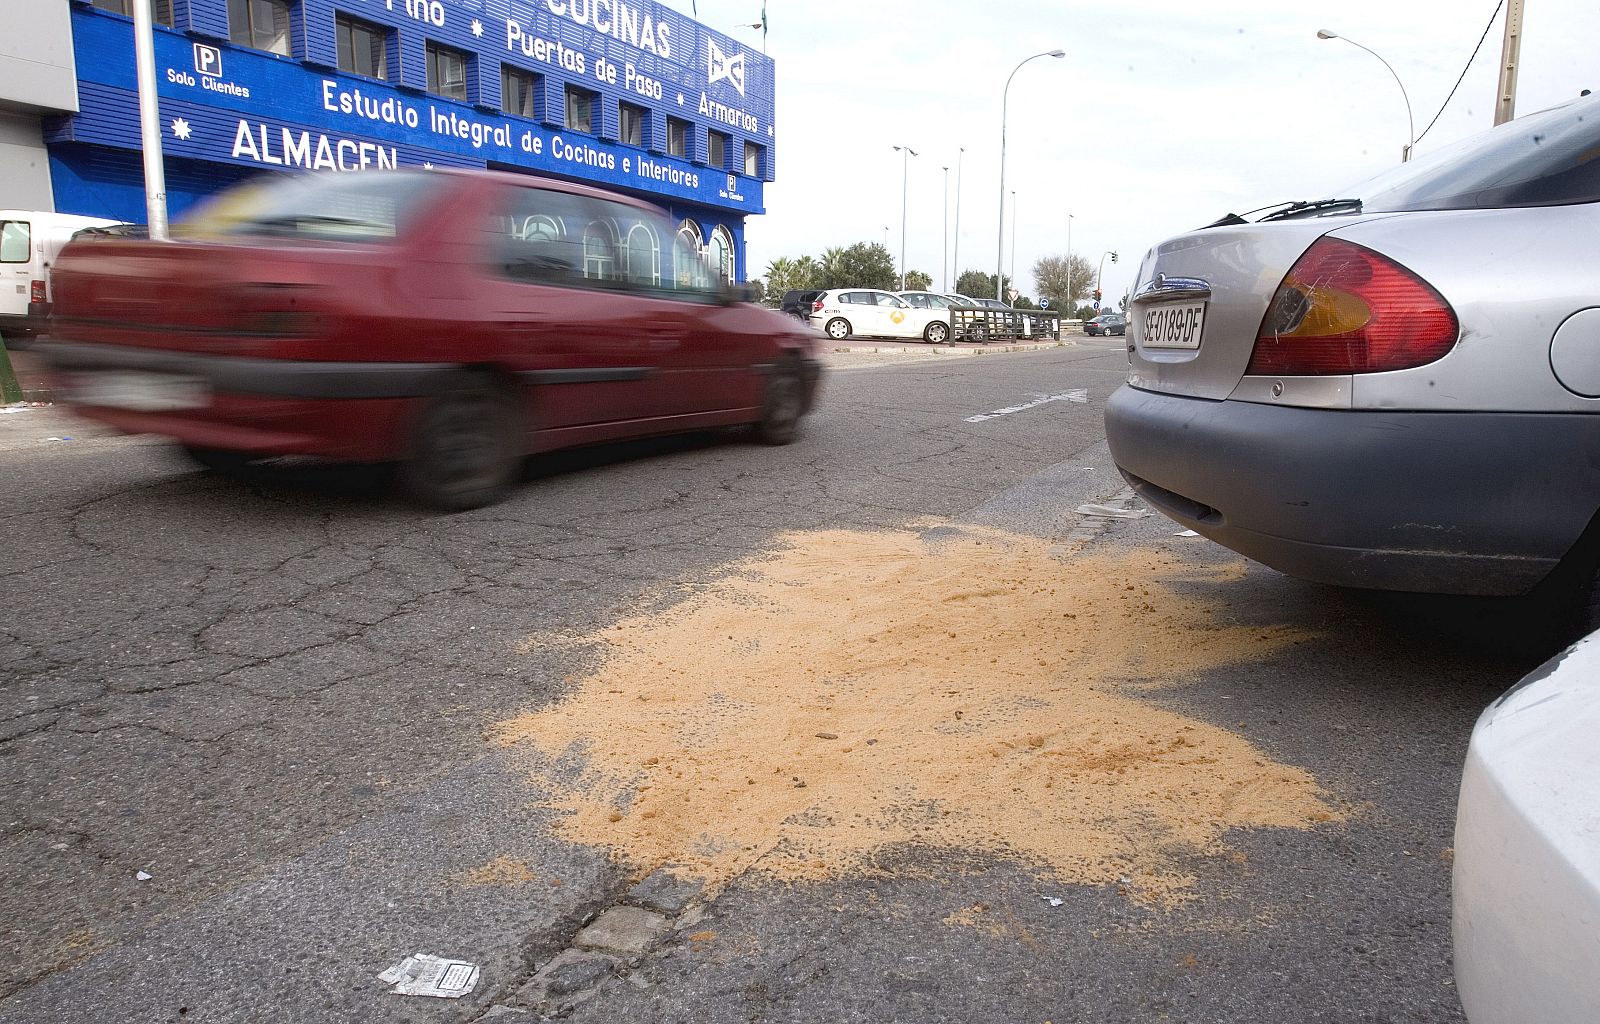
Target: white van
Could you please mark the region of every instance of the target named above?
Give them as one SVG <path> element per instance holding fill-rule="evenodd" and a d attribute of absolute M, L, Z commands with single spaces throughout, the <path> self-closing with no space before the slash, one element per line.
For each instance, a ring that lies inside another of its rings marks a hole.
<path fill-rule="evenodd" d="M 49 270 L 62 248 L 76 232 L 86 228 L 116 225 L 118 221 L 41 211 L 0 210 L 0 337 L 26 337 L 43 331 L 52 301 Z"/>

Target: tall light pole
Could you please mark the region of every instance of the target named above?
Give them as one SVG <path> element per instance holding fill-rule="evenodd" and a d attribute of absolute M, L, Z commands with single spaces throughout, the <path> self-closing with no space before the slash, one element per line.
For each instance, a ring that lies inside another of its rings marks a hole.
<path fill-rule="evenodd" d="M 949 182 L 948 177 L 949 166 L 942 166 L 944 187 L 943 196 L 943 218 L 944 230 L 941 253 L 943 266 L 943 277 L 942 286 L 944 291 L 949 292 Z"/>
<path fill-rule="evenodd" d="M 1067 216 L 1067 301 L 1071 304 L 1072 316 L 1076 316 L 1076 305 L 1075 294 L 1072 288 L 1072 251 L 1071 238 L 1072 222 L 1074 215 L 1069 212 Z"/>
<path fill-rule="evenodd" d="M 168 211 L 154 53 L 151 0 L 135 0 L 133 7 L 136 77 L 146 196 L 148 238 L 160 241 L 168 239 Z"/>
<path fill-rule="evenodd" d="M 1524 6 L 1523 0 L 1508 0 L 1504 30 L 1502 54 L 1497 84 L 1496 103 L 1493 124 L 1498 125 L 1514 118 L 1517 71 L 1519 58 Z"/>
<path fill-rule="evenodd" d="M 903 160 L 903 182 L 901 258 L 900 291 L 906 290 L 906 239 L 908 184 L 908 165 L 909 157 L 919 155 L 908 146 L 894 145 L 893 150 L 902 152 Z"/>
<path fill-rule="evenodd" d="M 1003 299 L 1003 288 L 1002 277 L 1004 258 L 1004 214 L 1006 193 L 1005 184 L 1006 123 L 1009 87 L 1014 76 L 1021 67 L 1032 60 L 1043 57 L 1061 58 L 1065 56 L 1065 50 L 1057 49 L 1036 54 L 1019 62 L 1008 77 L 1003 91 L 1002 112 L 1002 128 L 1000 152 L 1000 180 L 997 243 L 996 299 Z"/>
<path fill-rule="evenodd" d="M 1408 142 L 1402 152 L 1402 162 L 1408 162 L 1415 143 L 1414 123 L 1408 95 L 1400 78 L 1388 61 L 1371 49 L 1355 41 L 1327 29 L 1321 29 L 1316 32 L 1317 38 L 1325 40 L 1340 39 L 1367 52 L 1379 60 L 1391 73 L 1400 89 L 1406 107 L 1408 122 Z"/>
<path fill-rule="evenodd" d="M 1016 191 L 1012 189 L 1011 194 L 1013 216 L 1012 229 L 1012 245 L 1010 269 L 1010 278 L 1014 289 L 1016 278 L 1015 273 L 1016 243 L 1016 226 L 1017 210 Z"/>
<path fill-rule="evenodd" d="M 961 273 L 959 265 L 959 247 L 961 203 L 961 179 L 962 161 L 964 154 L 964 147 L 958 147 L 957 182 L 955 212 L 955 237 L 951 262 L 955 272 L 958 284 Z"/>

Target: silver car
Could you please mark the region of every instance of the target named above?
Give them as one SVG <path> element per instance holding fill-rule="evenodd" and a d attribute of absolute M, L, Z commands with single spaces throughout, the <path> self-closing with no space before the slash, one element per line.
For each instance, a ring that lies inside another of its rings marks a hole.
<path fill-rule="evenodd" d="M 1142 497 L 1176 521 L 1238 552 L 1297 577 L 1349 587 L 1506 596 L 1571 581 L 1582 589 L 1565 604 L 1594 616 L 1594 580 L 1600 541 L 1600 110 L 1598 95 L 1515 120 L 1330 199 L 1285 205 L 1253 222 L 1234 215 L 1151 248 L 1139 268 L 1128 318 L 1128 381 L 1108 401 L 1105 427 L 1118 468 Z"/>

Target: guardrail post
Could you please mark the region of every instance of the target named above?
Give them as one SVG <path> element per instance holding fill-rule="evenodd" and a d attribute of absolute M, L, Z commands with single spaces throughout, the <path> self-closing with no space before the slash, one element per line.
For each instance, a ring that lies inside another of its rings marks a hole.
<path fill-rule="evenodd" d="M 24 401 L 24 396 L 4 342 L 3 336 L 0 336 L 0 404 L 17 404 Z"/>

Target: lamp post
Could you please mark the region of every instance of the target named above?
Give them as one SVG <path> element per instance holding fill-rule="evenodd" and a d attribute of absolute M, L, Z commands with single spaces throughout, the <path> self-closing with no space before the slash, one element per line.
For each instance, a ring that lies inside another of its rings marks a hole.
<path fill-rule="evenodd" d="M 1072 222 L 1074 215 L 1069 212 L 1067 216 L 1067 301 L 1071 304 L 1072 316 L 1076 317 L 1076 305 L 1075 294 L 1072 288 L 1072 253 L 1071 238 Z"/>
<path fill-rule="evenodd" d="M 1415 142 L 1414 122 L 1408 96 L 1400 78 L 1388 61 L 1371 49 L 1355 41 L 1327 29 L 1321 29 L 1316 32 L 1317 38 L 1325 40 L 1340 39 L 1363 50 L 1378 59 L 1390 72 L 1400 89 L 1406 107 L 1408 122 L 1408 142 L 1402 152 L 1402 162 L 1408 162 Z"/>
<path fill-rule="evenodd" d="M 1010 268 L 1010 278 L 1014 289 L 1016 279 L 1015 274 L 1016 242 L 1017 236 L 1016 227 L 1017 211 L 1016 190 L 1011 190 L 1011 198 L 1013 215 L 1012 228 L 1012 244 Z"/>
<path fill-rule="evenodd" d="M 893 150 L 902 152 L 903 162 L 902 235 L 901 256 L 900 291 L 906 290 L 905 278 L 906 274 L 906 237 L 907 215 L 908 179 L 908 165 L 909 157 L 919 155 L 908 146 L 894 145 Z"/>
<path fill-rule="evenodd" d="M 996 299 L 1003 298 L 1002 274 L 1004 259 L 1004 214 L 1006 193 L 1005 184 L 1006 123 L 1009 87 L 1014 76 L 1021 67 L 1032 60 L 1043 57 L 1061 58 L 1065 56 L 1065 50 L 1058 49 L 1035 54 L 1019 62 L 1008 77 L 1003 91 L 1002 110 L 1002 129 L 1000 151 L 1000 180 L 997 242 Z"/>
<path fill-rule="evenodd" d="M 958 283 L 961 273 L 959 262 L 959 248 L 961 201 L 961 179 L 962 161 L 964 154 L 964 147 L 958 147 L 957 180 L 955 212 L 955 237 L 951 261 Z"/>
<path fill-rule="evenodd" d="M 948 177 L 949 166 L 942 166 L 944 184 L 942 209 L 943 213 L 943 236 L 941 252 L 942 260 L 942 286 L 944 291 L 949 292 L 949 182 Z"/>

